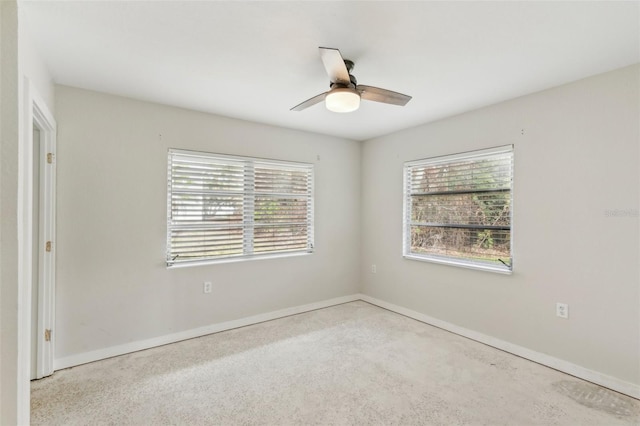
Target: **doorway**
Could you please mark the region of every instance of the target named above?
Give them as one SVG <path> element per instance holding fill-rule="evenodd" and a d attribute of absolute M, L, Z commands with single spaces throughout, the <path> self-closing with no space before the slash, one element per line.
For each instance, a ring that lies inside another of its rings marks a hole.
<path fill-rule="evenodd" d="M 40 130 L 35 122 L 33 124 L 33 167 L 32 180 L 33 184 L 32 205 L 32 275 L 31 332 L 31 380 L 39 378 L 37 373 L 38 335 L 38 306 L 40 282 L 40 266 L 42 241 L 40 233 L 40 222 L 41 216 L 40 207 L 42 194 L 40 190 L 40 183 L 41 167 L 40 160 L 42 156 L 41 151 Z"/>
<path fill-rule="evenodd" d="M 29 82 L 25 80 L 25 98 L 29 107 L 25 109 L 25 142 L 21 163 L 23 168 L 22 177 L 22 208 L 24 220 L 22 224 L 22 263 L 20 283 L 24 291 L 23 324 L 24 363 L 20 370 L 32 380 L 50 376 L 54 370 L 54 321 L 55 269 L 55 173 L 56 123 L 46 105 Z"/>

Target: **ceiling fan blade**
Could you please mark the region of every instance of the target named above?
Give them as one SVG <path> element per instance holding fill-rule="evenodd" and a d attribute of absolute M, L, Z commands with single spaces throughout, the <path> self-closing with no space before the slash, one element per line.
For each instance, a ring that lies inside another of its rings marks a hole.
<path fill-rule="evenodd" d="M 355 88 L 361 95 L 362 99 L 378 102 L 403 106 L 407 104 L 413 97 L 396 92 L 371 86 L 359 85 Z"/>
<path fill-rule="evenodd" d="M 291 111 L 301 111 L 318 103 L 323 101 L 325 99 L 326 95 L 329 92 L 325 92 L 321 94 L 320 94 L 309 99 L 291 108 Z"/>
<path fill-rule="evenodd" d="M 319 47 L 321 58 L 327 73 L 330 78 L 331 83 L 336 83 L 349 84 L 350 80 L 349 73 L 339 49 Z"/>

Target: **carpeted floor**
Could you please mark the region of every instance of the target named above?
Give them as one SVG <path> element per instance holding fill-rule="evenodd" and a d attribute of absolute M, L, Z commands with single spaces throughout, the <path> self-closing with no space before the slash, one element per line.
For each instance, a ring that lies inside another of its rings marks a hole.
<path fill-rule="evenodd" d="M 199 424 L 223 425 L 252 424 L 285 425 L 333 424 L 474 425 L 640 425 L 640 401 L 605 389 L 520 358 L 363 302 L 354 302 L 105 360 L 57 372 L 52 377 L 32 382 L 32 424 L 132 425 Z"/>

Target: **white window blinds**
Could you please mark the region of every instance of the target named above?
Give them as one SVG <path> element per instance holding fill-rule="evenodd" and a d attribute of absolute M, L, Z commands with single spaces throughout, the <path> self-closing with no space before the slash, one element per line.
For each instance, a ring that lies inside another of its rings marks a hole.
<path fill-rule="evenodd" d="M 168 214 L 167 265 L 240 257 L 249 257 L 313 251 L 313 165 L 243 157 L 239 157 L 169 149 L 168 162 Z"/>
<path fill-rule="evenodd" d="M 499 271 L 511 271 L 512 164 L 513 156 L 512 146 L 504 147 L 450 156 L 421 160 L 405 163 L 404 220 L 404 257 Z"/>

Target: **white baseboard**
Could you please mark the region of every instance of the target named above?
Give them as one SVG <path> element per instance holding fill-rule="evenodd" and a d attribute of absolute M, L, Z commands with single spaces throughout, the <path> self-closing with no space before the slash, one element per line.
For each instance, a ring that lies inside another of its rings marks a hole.
<path fill-rule="evenodd" d="M 364 301 L 400 314 L 451 332 L 510 353 L 579 378 L 602 386 L 640 400 L 640 385 L 635 384 L 604 374 L 589 369 L 554 357 L 471 330 L 426 315 L 361 293 L 358 297 Z"/>
<path fill-rule="evenodd" d="M 354 294 L 299 306 L 288 308 L 244 318 L 206 326 L 171 334 L 101 349 L 60 358 L 54 360 L 54 370 L 58 370 L 142 350 L 223 331 L 259 323 L 297 314 L 354 301 L 362 299 L 359 294 Z"/>
<path fill-rule="evenodd" d="M 364 294 L 354 294 L 323 301 L 280 310 L 202 327 L 158 337 L 69 356 L 54 360 L 54 370 L 58 370 L 121 355 L 210 334 L 254 324 L 358 300 L 364 301 L 425 323 L 496 348 L 613 390 L 640 400 L 640 386 L 563 360 L 468 329 L 447 322 Z"/>

